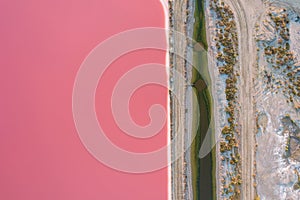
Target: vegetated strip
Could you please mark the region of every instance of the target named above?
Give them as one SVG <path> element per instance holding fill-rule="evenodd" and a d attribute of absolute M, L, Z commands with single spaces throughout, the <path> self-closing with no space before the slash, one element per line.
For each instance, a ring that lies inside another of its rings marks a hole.
<path fill-rule="evenodd" d="M 238 62 L 238 47 L 237 26 L 233 12 L 230 7 L 220 0 L 214 0 L 210 2 L 210 8 L 212 13 L 216 20 L 215 39 L 217 52 L 216 55 L 217 65 L 219 69 L 220 77 L 225 79 L 225 92 L 227 105 L 225 109 L 227 120 L 227 125 L 222 130 L 222 141 L 220 142 L 221 166 L 225 169 L 225 173 L 220 176 L 221 185 L 220 186 L 222 197 L 228 199 L 240 199 L 240 185 L 242 184 L 240 155 L 239 153 L 238 144 L 240 132 L 237 121 L 238 112 L 237 99 L 238 94 L 237 91 L 237 83 L 239 74 L 237 66 Z"/>

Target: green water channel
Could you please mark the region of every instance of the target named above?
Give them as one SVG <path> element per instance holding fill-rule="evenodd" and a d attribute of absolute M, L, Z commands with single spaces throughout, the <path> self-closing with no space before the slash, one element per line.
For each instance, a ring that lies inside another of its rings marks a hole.
<path fill-rule="evenodd" d="M 193 39 L 204 48 L 194 48 L 193 59 L 193 63 L 194 67 L 193 71 L 192 84 L 194 84 L 194 88 L 193 88 L 197 95 L 197 99 L 194 99 L 194 103 L 198 103 L 200 113 L 195 113 L 198 111 L 194 111 L 193 117 L 194 124 L 197 122 L 196 118 L 199 118 L 199 127 L 194 126 L 193 131 L 196 132 L 196 136 L 192 144 L 191 149 L 192 180 L 193 184 L 193 192 L 194 200 L 212 200 L 216 199 L 215 163 L 215 148 L 205 157 L 201 159 L 199 157 L 200 148 L 208 130 L 210 123 L 213 123 L 213 117 L 212 113 L 213 109 L 213 100 L 210 93 L 211 87 L 211 82 L 208 67 L 207 55 L 206 50 L 207 50 L 206 31 L 205 25 L 204 4 L 204 0 L 196 0 L 195 5 L 195 19 Z M 214 139 L 212 133 L 211 135 L 211 143 Z M 211 131 L 214 133 L 214 130 Z"/>

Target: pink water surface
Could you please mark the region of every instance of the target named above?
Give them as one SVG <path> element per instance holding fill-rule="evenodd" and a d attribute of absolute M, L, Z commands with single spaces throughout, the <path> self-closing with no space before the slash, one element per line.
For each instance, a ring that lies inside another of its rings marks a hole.
<path fill-rule="evenodd" d="M 77 71 L 84 59 L 95 46 L 112 35 L 128 29 L 148 26 L 157 27 L 164 27 L 163 8 L 158 0 L 72 0 L 29 0 L 25 1 L 7 0 L 0 0 L 0 7 L 0 59 L 1 72 L 0 80 L 0 200 L 124 200 L 156 200 L 167 199 L 167 169 L 145 174 L 128 174 L 116 171 L 107 167 L 96 160 L 83 146 L 77 134 L 72 115 L 72 90 Z M 150 62 L 164 63 L 165 53 L 161 51 L 151 50 L 137 51 L 122 57 L 114 63 L 100 84 L 96 95 L 98 119 L 108 133 L 108 137 L 117 145 L 131 151 L 145 152 L 154 150 L 166 144 L 166 126 L 160 134 L 148 140 L 137 140 L 125 135 L 115 127 L 109 110 L 104 112 L 99 110 L 108 109 L 105 103 L 113 82 L 129 69 L 137 65 Z M 166 106 L 167 92 L 164 88 L 149 85 L 134 94 L 130 107 L 131 111 L 136 122 L 142 125 L 149 122 L 147 110 L 151 104 L 158 103 Z"/>

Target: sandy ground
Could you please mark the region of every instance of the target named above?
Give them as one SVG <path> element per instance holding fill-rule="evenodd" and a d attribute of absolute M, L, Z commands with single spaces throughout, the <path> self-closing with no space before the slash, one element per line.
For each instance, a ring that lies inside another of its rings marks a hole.
<path fill-rule="evenodd" d="M 197 96 L 195 95 L 193 87 L 188 86 L 186 92 L 186 98 L 185 102 L 186 108 L 185 120 L 186 128 L 185 140 L 185 144 L 188 148 L 185 154 L 186 168 L 186 189 L 185 198 L 188 200 L 193 198 L 193 184 L 192 179 L 193 181 L 192 173 L 191 152 L 189 147 L 192 142 L 194 138 L 194 134 L 195 134 L 193 126 L 199 127 L 195 123 L 197 120 L 193 117 L 199 115 L 199 110 L 195 109 L 198 108 Z M 194 20 L 195 0 L 188 0 L 187 8 L 188 12 L 186 24 L 186 33 L 187 38 L 192 38 L 193 34 Z M 186 80 L 188 84 L 192 82 L 192 72 L 193 52 L 193 46 L 190 39 L 187 40 L 186 58 L 187 62 L 186 66 Z"/>
<path fill-rule="evenodd" d="M 269 199 L 300 199 L 300 191 L 293 189 L 294 184 L 299 180 L 295 172 L 300 166 L 300 162 L 293 159 L 285 157 L 286 151 L 286 147 L 289 131 L 284 130 L 284 126 L 281 120 L 282 116 L 289 115 L 299 127 L 300 116 L 299 111 L 297 112 L 292 105 L 286 102 L 286 99 L 281 92 L 275 93 L 276 90 L 265 89 L 265 85 L 262 81 L 262 72 L 266 64 L 263 60 L 264 56 L 262 55 L 258 57 L 259 64 L 257 68 L 257 81 L 255 81 L 255 87 L 257 91 L 255 95 L 256 103 L 256 110 L 258 114 L 260 130 L 258 131 L 257 138 L 258 147 L 256 156 L 257 162 L 257 191 L 262 200 Z M 291 22 L 290 30 L 291 36 L 291 48 L 297 60 L 299 61 L 299 47 L 300 27 L 300 23 Z M 285 4 L 289 1 L 285 1 L 271 5 L 286 8 L 292 8 L 293 4 Z M 257 22 L 259 25 L 259 32 L 264 26 L 266 18 L 264 13 Z M 269 36 L 273 35 L 264 28 L 264 33 Z M 271 4 L 266 4 L 265 11 L 270 5 Z M 299 13 L 300 13 L 298 9 L 291 9 Z M 261 122 L 263 117 L 265 122 Z M 294 15 L 291 12 L 290 15 Z"/>
<path fill-rule="evenodd" d="M 242 112 L 240 117 L 242 125 L 242 157 L 244 158 L 242 161 L 243 170 L 242 174 L 244 183 L 242 190 L 243 199 L 254 199 L 254 195 L 252 175 L 253 169 L 252 170 L 254 153 L 253 150 L 254 144 L 254 116 L 252 103 L 251 88 L 252 78 L 251 73 L 251 64 L 256 57 L 248 56 L 252 46 L 249 37 L 246 14 L 240 2 L 227 0 L 225 1 L 232 7 L 235 12 L 237 22 L 240 28 L 239 30 L 240 54 L 242 59 L 240 59 L 241 73 L 240 97 L 241 103 L 241 108 Z M 176 145 L 172 150 L 174 156 L 180 151 L 180 148 L 185 148 L 185 140 L 190 140 L 189 135 L 187 130 L 191 130 L 188 124 L 188 114 L 184 114 L 186 108 L 188 112 L 191 107 L 191 93 L 187 88 L 187 84 L 181 80 L 176 79 L 176 75 L 172 73 L 172 69 L 184 75 L 187 69 L 182 59 L 175 55 L 174 57 L 171 57 L 171 64 L 172 68 L 170 73 L 173 83 L 171 83 L 175 90 L 180 94 L 176 99 L 180 102 L 185 102 L 185 108 L 178 106 L 174 100 L 171 106 L 171 121 L 173 121 L 171 133 L 172 137 L 179 136 L 180 138 Z M 188 151 L 184 157 L 177 160 L 172 166 L 172 199 L 192 199 L 191 174 L 189 159 L 190 155 Z M 213 85 L 213 98 L 216 99 L 214 107 L 215 124 L 217 136 L 224 124 L 224 102 L 225 96 L 224 91 L 224 84 L 222 88 L 222 80 L 218 80 L 218 70 L 213 67 L 215 62 L 209 58 L 211 76 Z M 187 17 L 186 13 L 187 1 L 171 1 L 171 24 L 176 31 L 186 34 L 186 28 L 185 24 Z M 174 51 L 184 55 L 186 41 L 171 34 L 170 37 L 172 38 L 170 46 Z M 213 30 L 213 21 L 207 18 L 207 33 Z M 213 53 L 210 48 L 209 57 L 213 58 Z M 213 46 L 211 38 L 208 37 L 209 44 Z M 217 179 L 220 180 L 218 177 L 219 172 L 217 166 Z M 217 185 L 217 191 L 219 191 L 218 184 Z M 219 157 L 218 155 L 217 164 L 218 164 Z M 184 166 L 186 162 L 188 167 Z M 253 52 L 255 53 L 255 48 Z"/>
<path fill-rule="evenodd" d="M 255 133 L 255 118 L 253 96 L 253 89 L 252 85 L 253 81 L 253 66 L 255 66 L 255 61 L 256 59 L 254 42 L 252 36 L 252 30 L 254 26 L 253 16 L 252 16 L 255 10 L 253 8 L 253 1 L 246 0 L 236 1 L 230 0 L 232 1 L 227 2 L 232 5 L 233 10 L 235 11 L 238 25 L 239 44 L 240 56 L 240 67 L 241 75 L 239 91 L 240 91 L 240 118 L 239 118 L 241 126 L 241 148 L 242 170 L 242 181 L 243 181 L 241 189 L 242 194 L 241 199 L 255 199 L 255 193 L 253 185 L 254 183 L 253 179 L 254 165 L 254 159 L 255 139 L 254 141 Z"/>
<path fill-rule="evenodd" d="M 241 199 L 246 200 L 251 200 L 255 198 L 257 191 L 262 200 L 273 194 L 272 188 L 277 188 L 278 195 L 272 199 L 287 198 L 287 191 L 282 189 L 282 182 L 286 179 L 278 178 L 279 172 L 284 174 L 286 169 L 286 175 L 290 176 L 288 172 L 289 168 L 283 165 L 280 166 L 276 169 L 278 173 L 270 182 L 271 185 L 264 183 L 268 180 L 263 178 L 275 172 L 264 169 L 264 162 L 280 162 L 270 155 L 269 149 L 273 149 L 278 153 L 282 152 L 277 148 L 282 146 L 286 136 L 273 135 L 268 134 L 262 137 L 256 137 L 258 131 L 256 125 L 256 112 L 262 111 L 266 111 L 271 114 L 269 129 L 270 134 L 276 130 L 272 124 L 277 123 L 280 112 L 285 114 L 287 105 L 281 102 L 281 97 L 274 98 L 273 94 L 263 94 L 261 90 L 261 80 L 256 80 L 258 76 L 259 72 L 257 65 L 255 33 L 255 24 L 260 21 L 268 3 L 258 0 L 223 0 L 233 10 L 238 27 L 239 49 L 239 64 L 240 78 L 238 84 L 239 94 L 238 99 L 240 104 L 239 123 L 241 125 L 240 148 L 242 163 L 242 174 Z M 172 150 L 172 155 L 175 155 L 187 146 L 184 144 L 189 143 L 191 126 L 190 121 L 192 105 L 192 98 L 191 91 L 188 86 L 189 78 L 190 74 L 184 63 L 184 60 L 176 56 L 171 56 L 171 64 L 170 76 L 173 82 L 171 85 L 178 92 L 177 101 L 184 102 L 184 106 L 178 106 L 174 100 L 171 106 L 171 137 L 179 136 L 179 141 Z M 217 140 L 225 122 L 224 109 L 225 105 L 224 82 L 220 77 L 214 59 L 214 42 L 212 38 L 214 27 L 214 22 L 206 6 L 206 18 L 207 38 L 209 49 L 208 53 L 209 63 L 209 70 L 212 82 L 212 94 L 214 101 L 214 111 L 216 138 Z M 191 174 L 190 163 L 189 159 L 190 155 L 189 151 L 173 164 L 171 168 L 172 170 L 171 180 L 172 186 L 172 199 L 192 199 Z M 191 18 L 187 18 L 186 11 L 188 0 L 180 1 L 171 1 L 171 23 L 175 30 L 188 35 L 190 30 L 186 32 L 186 23 L 192 23 Z M 186 56 L 187 41 L 171 33 L 171 40 L 170 48 Z M 217 143 L 217 161 L 216 165 L 217 193 L 218 199 L 222 199 L 220 195 L 220 177 L 223 171 L 220 165 L 219 145 Z M 185 81 L 175 76 L 174 71 L 176 71 L 183 76 L 187 75 Z M 288 199 L 297 199 L 299 194 L 290 193 L 292 196 Z M 299 119 L 299 114 L 292 113 L 295 118 Z M 270 106 L 276 101 L 276 107 Z M 207 6 L 210 0 L 206 0 Z M 292 5 L 296 4 L 291 0 Z M 293 181 L 295 177 L 291 175 Z M 269 146 L 275 144 L 275 147 Z M 280 181 L 275 184 L 276 180 Z M 287 1 L 283 1 L 285 5 Z M 298 56 L 300 52 L 296 52 Z"/>
<path fill-rule="evenodd" d="M 234 13 L 238 27 L 239 49 L 239 70 L 241 73 L 238 87 L 239 89 L 240 114 L 239 119 L 239 123 L 241 127 L 240 148 L 242 161 L 242 190 L 241 198 L 246 200 L 255 198 L 255 191 L 253 186 L 254 182 L 253 178 L 254 166 L 255 132 L 255 118 L 252 85 L 253 68 L 256 59 L 254 42 L 252 36 L 252 28 L 255 22 L 253 16 L 256 11 L 257 2 L 245 0 L 224 0 L 225 3 L 229 5 Z M 225 124 L 224 108 L 225 106 L 225 96 L 224 91 L 225 87 L 224 80 L 221 80 L 214 59 L 214 42 L 211 36 L 214 29 L 214 22 L 212 17 L 210 16 L 208 8 L 206 6 L 206 20 L 208 37 L 209 49 L 209 68 L 213 86 L 213 90 L 212 94 L 215 102 L 214 111 L 216 135 L 216 139 L 218 139 L 222 128 Z M 219 146 L 217 143 L 217 165 L 216 169 L 217 187 L 217 195 L 218 199 L 222 199 L 220 195 L 220 176 L 224 173 L 225 169 L 220 166 L 220 161 Z M 206 5 L 210 2 L 207 0 Z"/>
<path fill-rule="evenodd" d="M 186 32 L 186 28 L 185 23 L 187 19 L 186 9 L 187 7 L 187 0 L 181 1 L 169 1 L 169 13 L 171 18 L 170 23 L 171 28 L 178 32 L 184 35 L 177 34 L 176 32 L 170 31 L 170 48 L 171 52 L 175 52 L 174 54 L 170 54 L 170 73 L 171 87 L 175 94 L 177 94 L 176 97 L 171 94 L 171 139 L 175 137 L 177 138 L 177 143 L 171 148 L 172 156 L 176 156 L 179 154 L 180 158 L 172 164 L 171 169 L 172 199 L 191 199 L 186 196 L 186 183 L 188 182 L 187 177 L 191 179 L 191 174 L 186 176 L 186 157 L 184 153 L 186 136 L 186 102 L 187 84 L 187 80 L 181 77 L 185 77 L 186 70 L 184 58 L 180 57 L 182 56 L 185 57 L 186 53 L 187 42 L 185 36 Z"/>
<path fill-rule="evenodd" d="M 242 179 L 243 177 L 242 199 L 254 199 L 253 179 L 252 176 L 253 172 L 254 148 L 254 115 L 251 91 L 252 75 L 252 67 L 255 60 L 255 49 L 253 43 L 249 36 L 248 19 L 251 25 L 254 24 L 251 17 L 247 16 L 248 13 L 244 10 L 241 2 L 237 1 L 226 0 L 225 2 L 229 4 L 235 13 L 239 30 L 239 53 L 241 56 L 240 62 L 241 80 L 240 88 L 241 114 L 240 118 L 242 127 L 242 139 L 241 143 L 242 151 Z M 192 199 L 191 178 L 191 172 L 189 167 L 185 168 L 185 163 L 189 164 L 189 152 L 185 156 L 176 161 L 172 166 L 172 199 Z M 214 67 L 213 54 L 213 50 L 209 49 L 209 57 L 210 71 L 213 87 L 213 91 L 212 95 L 215 103 L 214 108 L 215 124 L 217 139 L 220 131 L 224 124 L 224 101 L 225 97 L 224 90 L 224 83 L 222 87 L 222 80 L 218 79 L 218 70 Z M 189 139 L 186 135 L 186 129 L 191 130 L 187 123 L 187 115 L 184 108 L 178 106 L 174 101 L 171 105 L 171 118 L 172 126 L 171 133 L 172 137 L 179 136 L 180 140 L 172 150 L 174 156 L 181 148 L 185 148 L 185 140 Z M 170 76 L 174 82 L 171 84 L 180 95 L 177 100 L 181 102 L 185 102 L 185 106 L 188 110 L 192 96 L 187 89 L 187 84 L 176 78 L 172 71 L 172 69 L 184 75 L 186 69 L 183 60 L 176 56 L 171 57 L 171 67 Z M 172 6 L 170 11 L 171 15 L 171 24 L 176 31 L 186 34 L 185 20 L 187 17 L 186 13 L 187 1 L 170 1 Z M 187 45 L 186 41 L 179 38 L 171 34 L 171 41 L 170 46 L 174 52 L 178 51 L 185 56 L 185 46 Z M 213 21 L 206 17 L 207 29 L 207 33 L 211 32 L 213 28 Z M 212 38 L 208 37 L 208 43 L 213 46 Z M 221 180 L 218 178 L 219 172 L 219 168 L 217 167 L 217 180 Z M 219 163 L 219 155 L 217 155 L 217 166 Z M 248 5 L 249 1 L 245 0 L 243 3 Z M 217 191 L 219 191 L 219 185 L 217 181 Z M 209 16 L 206 10 L 206 16 Z"/>

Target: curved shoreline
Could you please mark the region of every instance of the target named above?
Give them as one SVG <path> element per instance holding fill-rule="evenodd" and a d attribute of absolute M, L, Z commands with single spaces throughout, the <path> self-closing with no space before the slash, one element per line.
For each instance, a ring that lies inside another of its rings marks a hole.
<path fill-rule="evenodd" d="M 167 139 L 168 153 L 167 157 L 168 163 L 167 169 L 168 183 L 167 189 L 168 187 L 168 200 L 171 200 L 172 195 L 172 191 L 171 172 L 171 163 L 170 165 L 171 159 L 171 149 L 170 145 L 171 141 L 170 118 L 171 114 L 170 107 L 170 97 L 168 94 L 167 103 L 167 117 L 168 115 L 167 122 Z M 167 46 L 166 49 L 169 50 L 169 35 L 168 31 L 169 27 L 169 17 L 168 0 L 160 0 L 160 2 L 162 6 L 164 14 L 164 26 L 166 30 L 166 42 Z M 170 60 L 169 53 L 167 50 L 165 59 L 166 71 L 168 88 L 170 88 L 170 71 L 169 73 L 170 65 Z"/>

